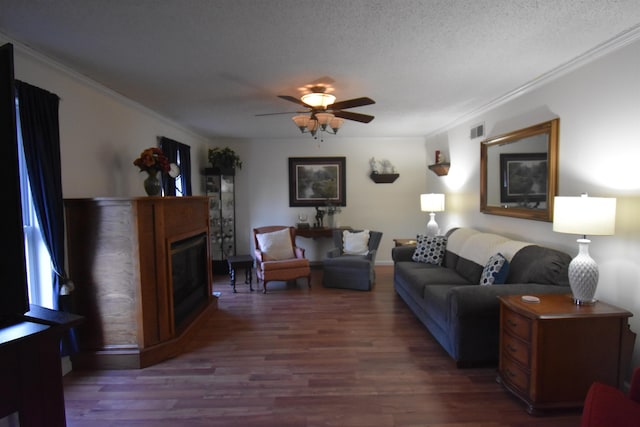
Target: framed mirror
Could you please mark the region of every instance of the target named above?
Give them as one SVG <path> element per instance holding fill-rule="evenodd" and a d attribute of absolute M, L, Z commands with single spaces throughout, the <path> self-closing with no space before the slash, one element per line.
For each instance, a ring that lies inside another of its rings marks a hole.
<path fill-rule="evenodd" d="M 480 197 L 481 195 L 480 209 L 483 213 L 552 222 L 553 212 L 553 200 L 557 192 L 558 146 L 559 118 L 481 141 Z"/>

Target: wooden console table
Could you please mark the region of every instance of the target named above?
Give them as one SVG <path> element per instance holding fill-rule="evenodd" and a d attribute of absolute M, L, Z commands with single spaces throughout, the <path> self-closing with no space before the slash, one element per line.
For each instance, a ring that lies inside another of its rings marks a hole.
<path fill-rule="evenodd" d="M 498 381 L 509 391 L 525 403 L 530 414 L 537 414 L 549 409 L 581 407 L 591 383 L 599 381 L 621 389 L 628 370 L 636 334 L 629 329 L 628 320 L 633 314 L 627 311 L 599 301 L 593 305 L 575 305 L 569 294 L 553 294 L 549 295 L 538 295 L 540 302 L 524 302 L 520 295 L 500 296 L 500 348 Z"/>
<path fill-rule="evenodd" d="M 395 247 L 406 246 L 416 246 L 417 242 L 416 239 L 398 238 L 394 238 L 396 239 L 393 239 L 395 246 Z"/>
<path fill-rule="evenodd" d="M 296 228 L 295 231 L 296 236 L 304 237 L 309 238 L 333 238 L 333 230 L 351 230 L 351 227 L 330 228 L 324 227 L 322 228 Z"/>

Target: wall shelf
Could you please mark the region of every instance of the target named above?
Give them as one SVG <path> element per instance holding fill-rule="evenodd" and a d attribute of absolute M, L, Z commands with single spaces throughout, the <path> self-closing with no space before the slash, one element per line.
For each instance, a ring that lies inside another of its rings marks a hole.
<path fill-rule="evenodd" d="M 450 167 L 450 163 L 446 162 L 448 163 L 439 163 L 431 165 L 428 166 L 429 169 L 439 176 L 443 176 L 447 175 Z"/>
<path fill-rule="evenodd" d="M 393 174 L 375 173 L 371 172 L 370 177 L 375 183 L 393 183 L 399 176 L 399 174 Z"/>

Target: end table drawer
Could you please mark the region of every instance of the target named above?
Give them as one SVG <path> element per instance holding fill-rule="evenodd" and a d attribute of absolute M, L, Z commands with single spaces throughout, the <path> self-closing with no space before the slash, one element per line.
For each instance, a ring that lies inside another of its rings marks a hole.
<path fill-rule="evenodd" d="M 530 368 L 530 349 L 528 345 L 508 334 L 503 334 L 503 338 L 504 342 L 502 347 L 502 351 L 504 352 L 506 356 L 515 360 L 520 363 L 525 367 Z"/>
<path fill-rule="evenodd" d="M 521 338 L 529 343 L 531 340 L 531 322 L 528 318 L 518 314 L 510 310 L 504 310 L 504 319 L 503 326 L 511 334 Z"/>
<path fill-rule="evenodd" d="M 530 378 L 529 374 L 522 369 L 511 359 L 505 358 L 502 362 L 501 372 L 501 376 L 503 381 L 524 393 L 528 392 Z"/>

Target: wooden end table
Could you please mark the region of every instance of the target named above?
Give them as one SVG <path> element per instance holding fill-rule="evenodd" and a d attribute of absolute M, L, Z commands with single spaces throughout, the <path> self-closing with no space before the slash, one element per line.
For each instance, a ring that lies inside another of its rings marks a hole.
<path fill-rule="evenodd" d="M 418 242 L 414 239 L 400 238 L 396 238 L 394 239 L 393 239 L 395 246 L 395 247 L 406 246 L 415 246 Z"/>
<path fill-rule="evenodd" d="M 539 302 L 525 302 L 520 295 L 500 296 L 500 347 L 498 380 L 506 389 L 524 402 L 530 414 L 541 414 L 546 410 L 582 407 L 589 388 L 594 381 L 599 381 L 621 389 L 630 363 L 635 337 L 628 324 L 628 318 L 634 315 L 630 312 L 600 301 L 592 305 L 574 305 L 571 294 L 538 294 Z"/>
<path fill-rule="evenodd" d="M 244 268 L 245 272 L 245 284 L 249 284 L 250 288 L 250 291 L 253 291 L 252 284 L 252 271 L 254 264 L 254 258 L 250 255 L 237 255 L 233 256 L 229 256 L 227 259 L 231 281 L 230 285 L 233 286 L 233 292 L 236 293 L 236 269 L 240 268 Z"/>

